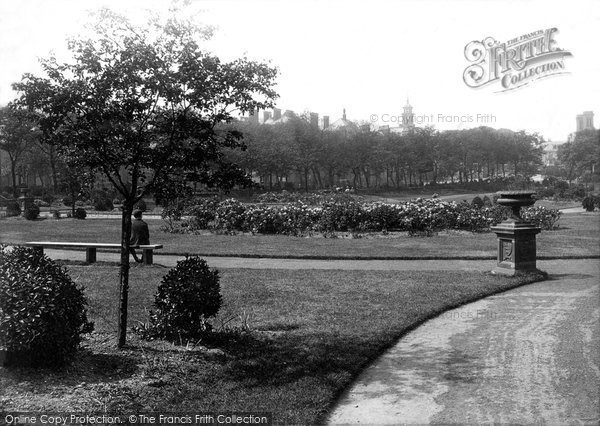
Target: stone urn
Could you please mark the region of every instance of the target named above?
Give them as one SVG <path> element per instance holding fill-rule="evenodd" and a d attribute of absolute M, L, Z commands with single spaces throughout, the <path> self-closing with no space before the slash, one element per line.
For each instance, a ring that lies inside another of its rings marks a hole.
<path fill-rule="evenodd" d="M 521 208 L 530 206 L 534 204 L 536 200 L 532 197 L 537 193 L 530 191 L 501 191 L 497 193 L 500 197 L 497 201 L 498 204 L 511 208 L 511 216 L 505 222 L 518 223 L 526 223 L 522 218 L 520 214 Z"/>
<path fill-rule="evenodd" d="M 492 231 L 496 233 L 498 241 L 498 248 L 497 267 L 491 272 L 507 275 L 514 275 L 521 273 L 533 272 L 537 271 L 536 264 L 536 235 L 541 229 L 526 221 L 520 215 L 521 208 L 533 205 L 535 200 L 533 191 L 499 191 L 497 204 L 511 208 L 511 214 L 508 219 L 495 226 L 491 227 Z"/>

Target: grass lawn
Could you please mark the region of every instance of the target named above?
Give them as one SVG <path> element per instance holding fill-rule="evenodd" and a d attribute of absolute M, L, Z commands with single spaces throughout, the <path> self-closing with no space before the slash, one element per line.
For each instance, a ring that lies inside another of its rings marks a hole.
<path fill-rule="evenodd" d="M 73 365 L 58 371 L 18 369 L 14 370 L 0 369 L 0 405 L 4 410 L 87 411 L 129 412 L 152 411 L 255 411 L 272 412 L 276 423 L 313 424 L 322 420 L 336 398 L 361 370 L 406 332 L 426 319 L 451 307 L 526 283 L 525 278 L 508 278 L 473 272 L 400 272 L 288 270 L 254 270 L 232 269 L 222 271 L 221 286 L 225 304 L 221 311 L 222 318 L 236 317 L 230 325 L 248 324 L 252 331 L 186 347 L 162 342 L 144 342 L 129 334 L 130 344 L 124 351 L 114 349 L 118 267 L 97 264 L 92 266 L 68 265 L 69 272 L 76 281 L 85 285 L 90 304 L 89 315 L 96 323 L 96 329 Z M 130 324 L 146 318 L 145 308 L 150 307 L 156 287 L 167 269 L 156 266 L 132 268 L 132 287 L 130 295 Z"/>
<path fill-rule="evenodd" d="M 164 244 L 165 248 L 157 253 L 159 257 L 161 253 L 197 253 L 203 255 L 230 255 L 290 257 L 350 258 L 479 257 L 494 257 L 496 252 L 496 236 L 492 233 L 478 233 L 447 231 L 432 237 L 409 237 L 404 233 L 391 233 L 386 236 L 379 234 L 366 235 L 362 238 L 323 238 L 318 235 L 311 237 L 292 237 L 277 235 L 217 235 L 207 232 L 200 235 L 171 234 L 160 231 L 163 220 L 148 220 L 151 234 L 151 242 Z M 20 243 L 39 240 L 62 241 L 115 242 L 120 241 L 120 221 L 113 219 L 94 219 L 78 220 L 72 219 L 27 221 L 21 218 L 0 219 L 0 243 Z M 543 231 L 538 236 L 538 256 L 598 256 L 600 252 L 600 213 L 586 213 L 564 214 L 560 220 L 560 228 L 555 231 Z"/>

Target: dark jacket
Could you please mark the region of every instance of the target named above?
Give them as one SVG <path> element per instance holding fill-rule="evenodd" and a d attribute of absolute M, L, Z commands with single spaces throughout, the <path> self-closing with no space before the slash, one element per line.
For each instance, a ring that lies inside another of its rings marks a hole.
<path fill-rule="evenodd" d="M 147 223 L 140 219 L 134 219 L 132 222 L 132 231 L 131 236 L 130 245 L 134 246 L 135 245 L 146 245 L 150 244 L 149 239 L 149 229 Z"/>

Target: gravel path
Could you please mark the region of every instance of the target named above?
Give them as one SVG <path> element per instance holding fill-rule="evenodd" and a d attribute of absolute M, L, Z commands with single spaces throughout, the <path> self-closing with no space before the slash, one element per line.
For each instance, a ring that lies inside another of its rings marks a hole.
<path fill-rule="evenodd" d="M 210 257 L 202 256 L 208 263 L 210 267 L 221 268 L 277 269 L 318 269 L 333 270 L 337 269 L 348 270 L 450 270 L 454 269 L 465 270 L 477 270 L 481 271 L 492 270 L 495 265 L 496 260 L 408 260 L 326 260 L 255 258 L 220 257 Z M 85 261 L 85 250 L 65 250 L 45 249 L 44 253 L 56 260 Z M 184 257 L 169 255 L 160 255 L 160 250 L 154 253 L 154 264 L 169 267 L 175 266 L 177 261 Z M 115 252 L 97 252 L 97 258 L 98 262 L 120 262 L 119 254 Z"/>
<path fill-rule="evenodd" d="M 373 424 L 400 423 L 443 423 L 598 424 L 599 416 L 600 353 L 599 294 L 600 264 L 598 260 L 539 262 L 539 266 L 550 273 L 552 279 L 499 294 L 445 313 L 411 332 L 363 373 L 350 390 L 341 399 L 329 419 L 331 423 Z"/>

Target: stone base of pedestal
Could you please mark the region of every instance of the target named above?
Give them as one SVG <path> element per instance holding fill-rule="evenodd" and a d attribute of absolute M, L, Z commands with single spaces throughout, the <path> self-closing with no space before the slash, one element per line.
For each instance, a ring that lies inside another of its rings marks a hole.
<path fill-rule="evenodd" d="M 33 204 L 34 204 L 34 198 L 32 197 L 26 197 L 22 196 L 18 198 L 18 202 L 20 206 L 22 213 L 23 216 L 26 209 Z"/>
<path fill-rule="evenodd" d="M 490 229 L 497 234 L 498 240 L 498 253 L 497 264 L 492 272 L 498 274 L 515 276 L 520 273 L 530 273 L 537 272 L 536 263 L 536 235 L 541 229 L 529 223 L 524 222 L 506 221 Z"/>

